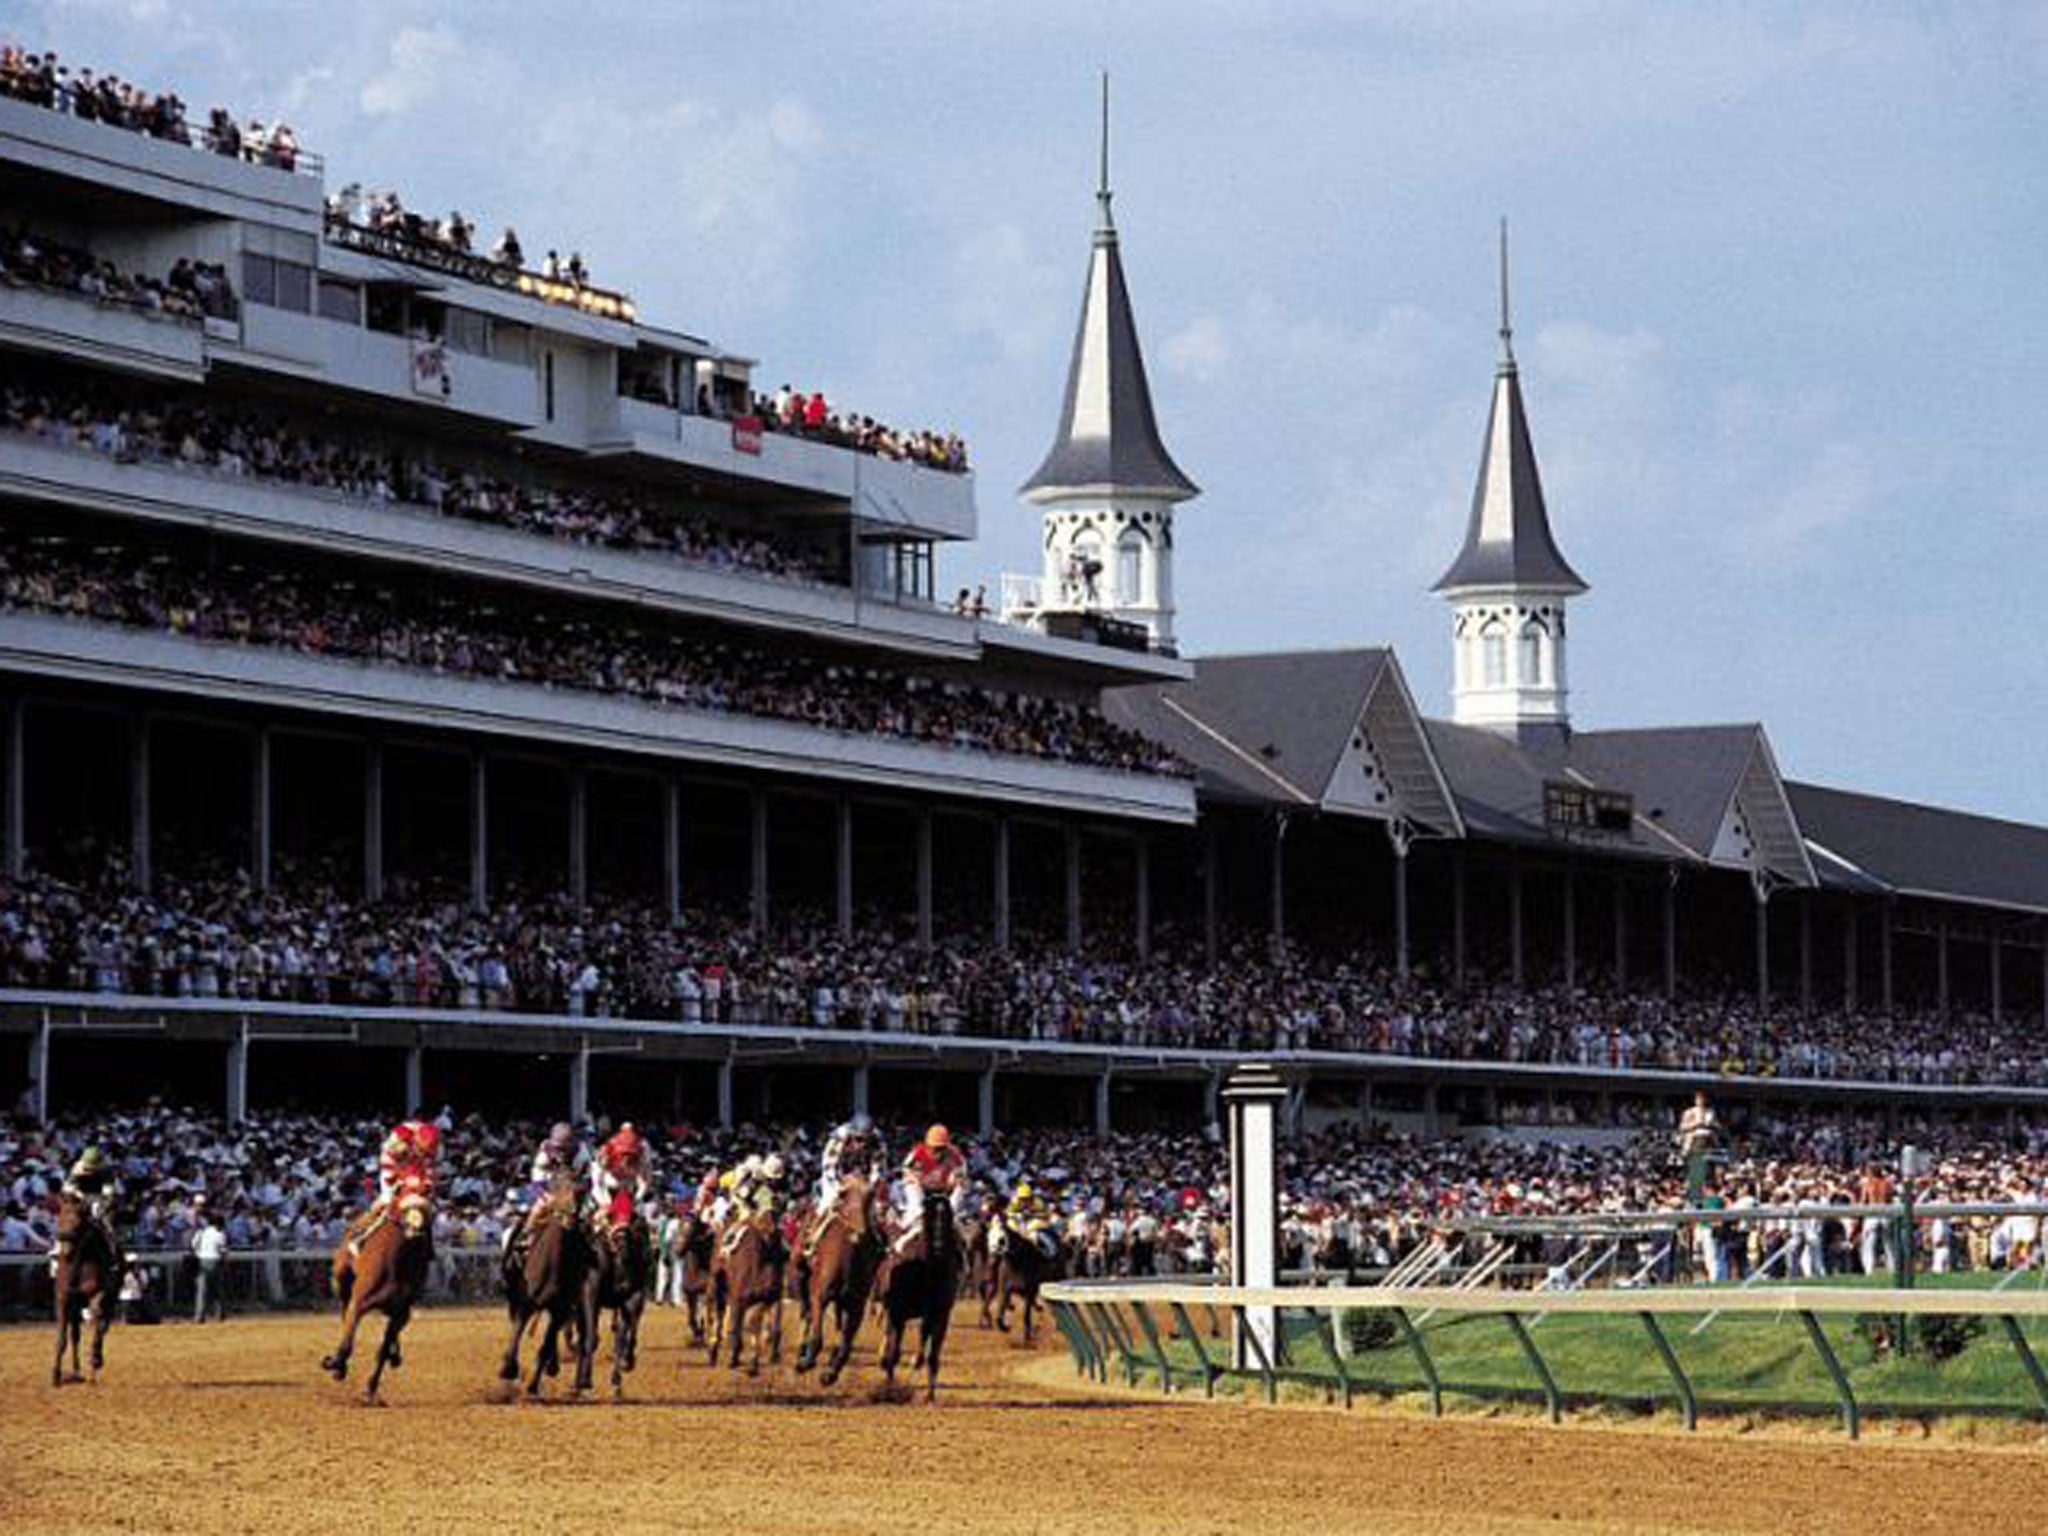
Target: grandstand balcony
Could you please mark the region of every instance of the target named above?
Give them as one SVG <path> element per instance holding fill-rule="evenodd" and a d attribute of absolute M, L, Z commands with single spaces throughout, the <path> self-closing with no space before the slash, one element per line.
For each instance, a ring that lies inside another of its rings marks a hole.
<path fill-rule="evenodd" d="M 194 321 L 121 303 L 104 302 L 83 294 L 0 283 L 0 346 L 100 364 L 136 373 L 196 383 L 203 378 L 209 328 L 223 327 L 231 333 L 231 323 Z"/>
<path fill-rule="evenodd" d="M 802 775 L 817 779 L 1093 815 L 1186 824 L 1196 817 L 1192 780 L 817 728 L 786 720 L 658 706 L 630 698 L 580 693 L 530 683 L 478 680 L 201 640 L 47 615 L 12 613 L 0 638 L 0 669 L 42 677 L 349 717 L 371 722 L 488 733 L 676 760 Z"/>

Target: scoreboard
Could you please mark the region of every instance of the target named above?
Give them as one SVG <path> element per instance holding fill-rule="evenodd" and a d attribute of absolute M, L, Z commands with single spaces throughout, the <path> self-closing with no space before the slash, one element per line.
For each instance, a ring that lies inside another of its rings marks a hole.
<path fill-rule="evenodd" d="M 1567 781 L 1549 780 L 1544 783 L 1544 823 L 1547 830 L 1562 836 L 1586 835 L 1628 836 L 1633 824 L 1633 798 L 1627 793 L 1595 788 Z"/>

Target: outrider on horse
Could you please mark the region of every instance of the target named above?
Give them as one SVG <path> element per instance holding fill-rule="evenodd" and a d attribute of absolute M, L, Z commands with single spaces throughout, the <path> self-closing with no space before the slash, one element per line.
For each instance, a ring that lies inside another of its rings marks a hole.
<path fill-rule="evenodd" d="M 81 1338 L 89 1321 L 91 1334 L 88 1366 L 95 1381 L 104 1365 L 104 1341 L 121 1278 L 121 1256 L 107 1226 L 92 1213 L 86 1197 L 68 1188 L 62 1196 L 56 1231 L 54 1280 L 57 1338 L 51 1378 L 52 1386 L 61 1386 L 67 1379 L 63 1366 L 68 1341 L 71 1358 L 70 1381 L 83 1381 L 80 1363 Z"/>

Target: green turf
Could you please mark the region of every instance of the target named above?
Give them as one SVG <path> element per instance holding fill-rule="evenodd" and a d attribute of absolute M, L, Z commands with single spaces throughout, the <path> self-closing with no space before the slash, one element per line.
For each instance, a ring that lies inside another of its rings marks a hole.
<path fill-rule="evenodd" d="M 1658 1323 L 1705 1410 L 1835 1412 L 1840 1401 L 1802 1323 L 1794 1314 L 1723 1316 L 1706 1323 L 1713 1289 L 1701 1286 L 1703 1306 L 1697 1314 L 1659 1314 Z M 1919 1351 L 1902 1358 L 1858 1330 L 1857 1317 L 1842 1315 L 1819 1319 L 1862 1409 L 1880 1413 L 2035 1414 L 2043 1405 L 1998 1320 L 1989 1318 L 1961 1354 L 1938 1364 Z M 1678 1392 L 1638 1315 L 1558 1314 L 1529 1324 L 1531 1336 L 1565 1399 L 1676 1407 Z M 1507 1323 L 1499 1316 L 1414 1315 L 1447 1394 L 1540 1398 L 1541 1383 Z M 1413 1350 L 1397 1336 L 1385 1346 L 1351 1355 L 1346 1362 L 1353 1384 L 1372 1390 L 1421 1392 L 1426 1382 Z M 1335 1385 L 1336 1370 L 1309 1313 L 1288 1312 L 1286 1378 Z M 1194 1347 L 1175 1335 L 1171 1313 L 1155 1306 L 1152 1318 L 1172 1366 L 1196 1370 Z M 1158 1383 L 1148 1338 L 1126 1309 L 1122 1315 L 1144 1382 Z M 1208 1359 L 1220 1365 L 1228 1359 L 1227 1337 L 1211 1338 L 1208 1310 L 1191 1308 Z M 2048 1366 L 2048 1318 L 2022 1324 L 2037 1355 Z M 1924 1277 L 1922 1287 L 1982 1284 L 1982 1276 Z M 1111 1379 L 1124 1379 L 1124 1360 L 1111 1350 Z"/>

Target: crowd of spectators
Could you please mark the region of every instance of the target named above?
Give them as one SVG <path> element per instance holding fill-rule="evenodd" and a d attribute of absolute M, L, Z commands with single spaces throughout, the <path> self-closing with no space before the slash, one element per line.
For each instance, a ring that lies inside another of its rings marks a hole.
<path fill-rule="evenodd" d="M 48 1245 L 56 1195 L 69 1164 L 87 1144 L 97 1144 L 118 1170 L 117 1220 L 129 1248 L 182 1253 L 204 1219 L 220 1221 L 232 1250 L 327 1249 L 371 1192 L 384 1120 L 341 1113 L 257 1113 L 237 1126 L 200 1111 L 153 1101 L 138 1108 L 60 1119 L 44 1129 L 25 1118 L 0 1122 L 0 1251 L 39 1252 Z M 1693 1207 L 1668 1125 L 1593 1147 L 1537 1137 L 1424 1139 L 1350 1122 L 1294 1138 L 1281 1149 L 1284 1267 L 1383 1268 L 1476 1219 L 1651 1212 Z M 1052 1202 L 1077 1267 L 1085 1271 L 1211 1271 L 1227 1266 L 1227 1161 L 1216 1128 L 1098 1135 L 1071 1129 L 1014 1130 L 980 1138 L 963 1134 L 971 1185 L 964 1206 L 987 1211 L 1025 1178 Z M 1874 1119 L 1847 1111 L 1752 1121 L 1732 1131 L 1710 1184 L 1710 1202 L 1738 1212 L 1745 1206 L 1842 1205 L 1890 1199 L 1895 1143 Z M 442 1246 L 494 1249 L 528 1194 L 528 1162 L 544 1126 L 443 1108 L 437 1231 Z M 1914 1194 L 1923 1203 L 2030 1204 L 2048 1194 L 2048 1138 L 2039 1129 L 2000 1137 L 1954 1125 L 1922 1123 L 1905 1131 L 1933 1157 Z M 812 1186 L 826 1127 L 794 1124 L 721 1127 L 642 1123 L 656 1170 L 655 1219 L 687 1210 L 704 1177 L 750 1153 L 782 1152 L 797 1193 Z M 1891 1256 L 1854 1218 L 1772 1218 L 1717 1233 L 1717 1241 L 1741 1232 L 1747 1262 L 1759 1266 L 1814 1229 L 1801 1274 L 1877 1268 Z M 1920 1260 L 1938 1270 L 2041 1262 L 2038 1220 L 1996 1215 L 1922 1223 Z M 918 1127 L 885 1126 L 885 1157 L 900 1157 Z M 612 1128 L 603 1119 L 582 1130 L 590 1140 Z"/>
<path fill-rule="evenodd" d="M 1458 990 L 1417 975 L 1404 980 L 1371 956 L 1245 939 L 1226 944 L 1216 966 L 1168 931 L 1147 958 L 1081 953 L 1022 937 L 1004 951 L 961 933 L 923 949 L 909 935 L 868 924 L 843 937 L 834 924 L 793 911 L 764 936 L 743 923 L 692 910 L 679 920 L 632 900 L 507 899 L 480 913 L 455 894 L 406 892 L 365 904 L 331 879 L 285 876 L 263 893 L 232 869 L 193 879 L 161 873 L 150 897 L 129 891 L 121 863 L 111 859 L 99 877 L 74 882 L 43 871 L 0 882 L 0 985 L 106 993 L 526 1012 L 1171 1048 L 1333 1052 L 1452 1060 L 1937 1085 L 2048 1085 L 2048 1063 L 2026 1048 L 2022 1028 L 1971 1015 L 1805 1013 L 1792 1003 L 1760 1011 L 1752 997 L 1635 993 L 1477 982 Z"/>
<path fill-rule="evenodd" d="M 1042 695 L 1004 692 L 847 659 L 835 661 L 723 637 L 603 620 L 572 610 L 510 609 L 444 584 L 347 577 L 337 572 L 200 563 L 148 545 L 0 529 L 0 608 L 119 624 L 221 643 L 258 646 L 457 676 L 635 698 L 664 707 L 783 720 L 823 730 L 1150 775 L 1185 775 L 1188 769 L 1165 748 L 1110 722 L 1091 706 Z"/>
<path fill-rule="evenodd" d="M 74 71 L 52 51 L 32 52 L 19 44 L 0 44 L 0 95 L 60 113 L 289 172 L 297 169 L 302 155 L 294 131 L 282 121 L 267 126 L 254 118 L 244 127 L 225 108 L 214 107 L 204 128 L 195 128 L 188 122 L 186 105 L 175 93 L 153 91 L 108 72 Z"/>
<path fill-rule="evenodd" d="M 963 473 L 970 469 L 965 444 L 957 434 L 928 430 L 900 431 L 864 415 L 842 414 L 831 408 L 822 392 L 795 390 L 785 383 L 771 396 L 755 396 L 753 412 L 767 430 L 806 437 L 889 459 L 905 461 L 953 473 Z M 700 395 L 700 409 L 708 409 L 711 399 L 707 393 Z"/>
<path fill-rule="evenodd" d="M 199 324 L 207 316 L 231 318 L 236 311 L 236 298 L 225 270 L 218 265 L 179 258 L 164 279 L 124 271 L 110 260 L 96 256 L 90 251 L 19 227 L 0 234 L 0 284 L 42 287 L 91 298 L 96 301 Z"/>
<path fill-rule="evenodd" d="M 516 232 L 508 225 L 488 254 L 475 250 L 475 225 L 457 209 L 442 219 L 406 208 L 395 191 L 367 191 L 358 183 L 350 183 L 326 198 L 325 219 L 331 235 L 360 230 L 413 247 L 455 258 L 480 257 L 512 274 L 525 271 L 525 253 Z M 589 274 L 580 252 L 572 251 L 565 260 L 555 249 L 548 249 L 541 263 L 540 276 L 580 288 L 589 286 Z"/>
<path fill-rule="evenodd" d="M 436 455 L 352 435 L 328 422 L 314 431 L 283 415 L 245 407 L 228 409 L 149 387 L 33 380 L 0 367 L 0 431 L 21 433 L 46 443 L 97 451 L 125 461 L 213 472 L 329 491 L 382 506 L 398 506 L 578 543 L 668 557 L 749 574 L 844 585 L 844 576 L 815 546 L 790 538 L 740 529 L 645 495 L 556 483 L 468 457 Z"/>

